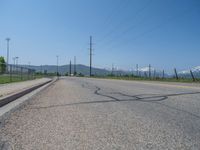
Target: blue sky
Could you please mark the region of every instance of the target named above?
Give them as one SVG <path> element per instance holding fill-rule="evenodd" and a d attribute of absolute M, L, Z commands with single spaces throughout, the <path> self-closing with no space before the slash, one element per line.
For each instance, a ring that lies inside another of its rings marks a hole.
<path fill-rule="evenodd" d="M 118 68 L 129 69 L 138 64 L 141 66 L 147 66 L 149 63 L 156 68 L 169 70 L 175 67 L 181 70 L 200 65 L 200 0 L 0 0 L 0 55 L 6 56 L 6 46 L 5 37 L 11 37 L 10 50 L 10 60 L 15 56 L 19 56 L 19 63 L 26 64 L 30 61 L 32 65 L 56 64 L 56 55 L 59 55 L 59 65 L 67 64 L 75 55 L 77 58 L 77 63 L 89 65 L 89 36 L 93 35 L 94 48 L 93 65 L 97 67 L 106 68 L 111 67 L 113 62 Z"/>

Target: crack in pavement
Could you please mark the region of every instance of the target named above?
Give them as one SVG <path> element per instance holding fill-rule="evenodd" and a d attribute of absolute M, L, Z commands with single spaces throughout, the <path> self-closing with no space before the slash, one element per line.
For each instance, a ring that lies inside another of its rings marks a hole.
<path fill-rule="evenodd" d="M 133 101 L 144 102 L 150 103 L 149 102 L 167 107 L 174 110 L 184 112 L 199 119 L 200 119 L 200 116 L 197 115 L 193 113 L 174 107 L 168 105 L 160 102 L 166 100 L 170 97 L 187 95 L 200 94 L 200 92 L 179 93 L 171 94 L 160 95 L 154 94 L 146 94 L 134 95 L 130 95 L 119 92 L 114 92 L 104 93 L 100 92 L 103 90 L 100 87 L 96 86 L 94 86 L 95 88 L 94 94 L 100 96 L 112 99 L 110 100 L 92 101 L 88 101 L 75 103 L 63 104 L 59 105 L 55 105 L 40 107 L 30 108 L 33 109 L 44 109 L 57 107 L 61 107 L 77 105 L 90 104 L 104 103 L 121 102 L 129 102 Z M 128 97 L 128 99 L 120 99 L 110 95 L 108 94 L 117 94 L 119 95 Z M 88 87 L 92 84 L 87 83 L 87 85 L 84 84 L 80 85 L 84 88 L 91 89 L 89 90 L 94 90 L 94 88 L 92 88 Z"/>

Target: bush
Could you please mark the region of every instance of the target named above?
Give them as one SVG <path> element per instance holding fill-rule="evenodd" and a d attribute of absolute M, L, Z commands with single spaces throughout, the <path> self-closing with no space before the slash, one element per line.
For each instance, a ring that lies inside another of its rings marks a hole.
<path fill-rule="evenodd" d="M 5 73 L 6 69 L 6 63 L 4 57 L 0 56 L 0 72 L 1 74 Z"/>
<path fill-rule="evenodd" d="M 80 73 L 77 75 L 80 77 L 84 77 L 84 74 Z"/>

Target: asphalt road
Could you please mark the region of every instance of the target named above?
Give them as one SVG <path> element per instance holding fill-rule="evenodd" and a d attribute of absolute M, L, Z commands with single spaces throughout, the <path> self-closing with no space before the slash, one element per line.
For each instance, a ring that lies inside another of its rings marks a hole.
<path fill-rule="evenodd" d="M 144 82 L 95 79 L 79 78 L 69 78 L 62 78 L 39 94 L 33 97 L 25 107 L 11 114 L 10 118 L 5 121 L 5 123 L 1 123 L 0 132 L 0 148 L 8 149 L 47 150 L 51 149 L 56 150 L 113 150 L 154 149 L 189 149 L 200 149 L 200 89 L 199 85 L 170 83 Z"/>

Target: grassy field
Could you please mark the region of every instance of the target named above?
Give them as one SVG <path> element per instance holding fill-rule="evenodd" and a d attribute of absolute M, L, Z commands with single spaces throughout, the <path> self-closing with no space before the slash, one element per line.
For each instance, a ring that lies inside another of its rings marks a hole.
<path fill-rule="evenodd" d="M 185 78 L 179 78 L 178 80 L 175 78 L 167 78 L 161 79 L 163 78 L 157 78 L 156 79 L 154 78 L 149 79 L 151 78 L 138 77 L 134 77 L 128 76 L 129 77 L 125 76 L 97 76 L 99 77 L 92 77 L 95 78 L 112 79 L 124 80 L 128 80 L 143 81 L 155 81 L 170 82 L 177 82 L 192 83 L 200 83 L 200 80 L 198 79 L 196 79 L 196 81 L 191 80 L 193 79 Z"/>
<path fill-rule="evenodd" d="M 4 84 L 14 82 L 18 82 L 30 80 L 42 78 L 47 77 L 54 77 L 52 76 L 40 75 L 36 75 L 33 77 L 34 76 L 29 76 L 29 77 L 26 75 L 22 75 L 22 78 L 21 75 L 13 75 L 11 79 L 9 75 L 0 75 L 0 84 Z"/>
<path fill-rule="evenodd" d="M 13 76 L 12 77 L 11 79 L 9 75 L 0 75 L 0 84 L 4 84 L 13 82 L 17 82 L 29 80 L 34 79 L 32 78 L 28 78 L 28 76 L 22 76 L 22 79 L 21 76 L 15 76 L 17 75 Z"/>
<path fill-rule="evenodd" d="M 17 77 L 13 77 L 12 80 L 13 81 L 11 81 L 9 76 L 0 76 L 0 84 L 3 84 L 13 82 L 17 82 L 21 81 L 21 79 Z"/>

